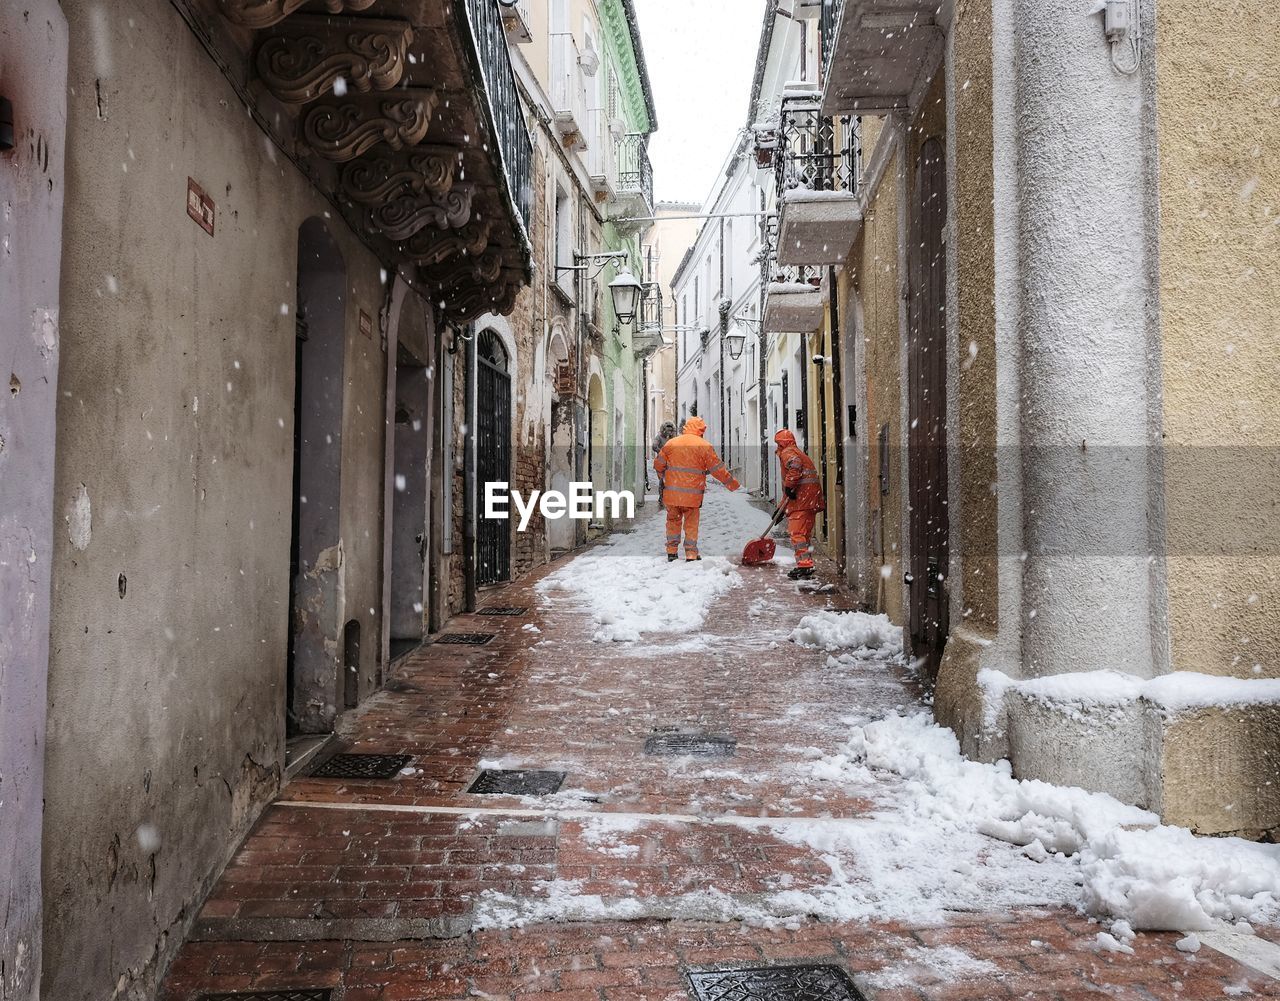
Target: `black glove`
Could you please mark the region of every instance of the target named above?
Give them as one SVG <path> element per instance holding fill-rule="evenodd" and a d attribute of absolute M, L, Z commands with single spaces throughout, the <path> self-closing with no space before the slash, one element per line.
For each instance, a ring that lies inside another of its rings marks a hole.
<path fill-rule="evenodd" d="M 785 497 L 791 500 L 796 500 L 798 497 L 798 487 L 784 487 L 783 493 Z"/>

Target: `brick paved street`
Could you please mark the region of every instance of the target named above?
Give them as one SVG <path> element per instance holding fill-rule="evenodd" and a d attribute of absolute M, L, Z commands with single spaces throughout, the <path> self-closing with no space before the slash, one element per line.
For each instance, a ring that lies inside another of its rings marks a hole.
<path fill-rule="evenodd" d="M 913 909 L 911 921 L 882 919 L 868 890 L 864 913 L 838 911 L 862 874 L 845 872 L 820 837 L 825 825 L 853 825 L 874 816 L 893 787 L 880 780 L 859 789 L 820 780 L 812 763 L 840 752 L 852 721 L 921 706 L 906 670 L 881 660 L 831 668 L 826 654 L 789 643 L 789 632 L 808 611 L 850 604 L 840 588 L 793 585 L 779 566 L 741 571 L 745 582 L 718 599 L 708 618 L 704 647 L 689 635 L 647 635 L 637 644 L 594 643 L 592 617 L 568 599 L 536 587 L 556 566 L 515 585 L 483 594 L 482 605 L 528 607 L 522 616 L 459 616 L 446 633 L 496 632 L 485 647 L 428 645 L 399 662 L 387 688 L 349 719 L 340 738 L 348 751 L 411 755 L 407 768 L 389 781 L 297 778 L 267 811 L 210 896 L 164 987 L 166 1001 L 192 1001 L 207 992 L 282 987 L 332 987 L 344 1001 L 486 998 L 608 1001 L 686 998 L 686 971 L 719 964 L 754 965 L 808 961 L 840 965 L 871 995 L 880 999 L 1075 998 L 1089 995 L 1149 1001 L 1257 994 L 1280 997 L 1280 984 L 1207 947 L 1192 956 L 1175 949 L 1176 933 L 1139 935 L 1131 955 L 1096 950 L 1098 925 L 1054 903 L 1054 891 L 993 913 L 946 897 L 933 913 Z M 484 766 L 565 771 L 561 790 L 549 797 L 472 795 L 466 789 Z M 733 757 L 646 756 L 644 742 L 656 734 L 695 730 L 737 741 Z M 987 854 L 1033 866 L 1010 845 L 992 841 L 976 855 L 975 889 Z"/>

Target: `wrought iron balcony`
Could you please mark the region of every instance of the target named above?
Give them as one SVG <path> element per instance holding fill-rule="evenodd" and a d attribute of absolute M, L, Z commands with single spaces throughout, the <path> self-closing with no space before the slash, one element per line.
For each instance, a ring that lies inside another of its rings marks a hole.
<path fill-rule="evenodd" d="M 831 58 L 834 47 L 836 31 L 844 4 L 844 0 L 822 0 L 822 5 L 819 21 L 819 33 L 821 48 L 821 57 L 823 80 L 827 79 L 829 75 Z"/>
<path fill-rule="evenodd" d="M 822 108 L 827 114 L 860 113 L 881 115 L 910 109 L 913 93 L 918 100 L 927 76 L 942 57 L 944 35 L 940 23 L 941 0 L 825 0 L 820 16 L 823 88 Z"/>
<path fill-rule="evenodd" d="M 497 154 L 506 179 L 511 207 L 518 211 L 527 233 L 532 205 L 532 141 L 527 130 L 506 39 L 506 33 L 502 13 L 494 0 L 465 0 L 479 59 L 479 68 L 492 112 L 498 140 Z"/>
<path fill-rule="evenodd" d="M 857 235 L 861 217 L 857 194 L 862 165 L 859 118 L 851 117 L 832 118 L 822 114 L 816 96 L 784 99 L 774 140 L 773 161 L 779 208 L 778 262 L 785 265 L 820 265 L 843 264 Z"/>
<path fill-rule="evenodd" d="M 617 175 L 617 192 L 611 207 L 611 216 L 617 219 L 652 217 L 654 209 L 653 171 L 648 152 L 648 135 L 638 133 L 630 133 L 618 139 L 616 149 Z"/>

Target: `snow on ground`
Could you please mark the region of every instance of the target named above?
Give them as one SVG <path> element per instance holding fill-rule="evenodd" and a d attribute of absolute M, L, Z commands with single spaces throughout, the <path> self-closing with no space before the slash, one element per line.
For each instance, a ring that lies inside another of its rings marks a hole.
<path fill-rule="evenodd" d="M 874 658 L 879 659 L 900 656 L 903 648 L 903 633 L 901 627 L 893 625 L 885 614 L 872 615 L 860 612 L 842 612 L 821 611 L 803 617 L 791 635 L 790 639 L 803 646 L 816 647 L 829 651 L 850 650 L 853 656 L 864 659 Z"/>
<path fill-rule="evenodd" d="M 1022 847 L 1024 856 L 1038 863 L 1039 874 L 1030 877 L 1046 884 L 1084 883 L 1061 901 L 1099 917 L 1121 919 L 1134 929 L 1197 930 L 1214 928 L 1218 921 L 1268 922 L 1280 919 L 1280 847 L 1230 838 L 1198 838 L 1185 829 L 1159 825 L 1156 815 L 1121 803 L 1108 795 L 1013 778 L 1006 762 L 989 765 L 963 759 L 955 735 L 923 714 L 894 716 L 856 728 L 842 755 L 814 765 L 819 775 L 844 784 L 864 785 L 870 775 L 887 773 L 908 781 L 895 784 L 891 807 L 879 815 L 884 822 L 931 831 L 934 838 L 962 845 L 974 832 Z M 962 851 L 945 851 L 934 860 L 940 867 L 964 858 Z"/>
<path fill-rule="evenodd" d="M 678 562 L 667 563 L 665 551 L 665 518 L 662 510 L 638 518 L 631 533 L 616 533 L 610 540 L 595 546 L 540 582 L 537 590 L 548 598 L 567 597 L 591 611 L 596 627 L 594 638 L 597 642 L 637 642 L 646 633 L 691 633 L 704 625 L 709 608 L 720 596 L 743 583 L 737 567 L 745 543 L 766 528 L 769 517 L 753 505 L 743 491 L 731 493 L 709 480 L 699 533 L 700 562 L 686 564 L 682 547 Z"/>

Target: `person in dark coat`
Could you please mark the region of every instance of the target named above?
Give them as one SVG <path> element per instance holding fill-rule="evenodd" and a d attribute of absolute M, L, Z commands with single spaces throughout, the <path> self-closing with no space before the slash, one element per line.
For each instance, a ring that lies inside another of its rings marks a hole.
<path fill-rule="evenodd" d="M 676 436 L 676 428 L 674 422 L 666 421 L 660 426 L 658 434 L 654 438 L 652 444 L 652 450 L 655 457 L 659 454 L 666 443 Z M 659 508 L 664 508 L 663 495 L 664 486 L 662 477 L 658 477 L 658 502 Z"/>

